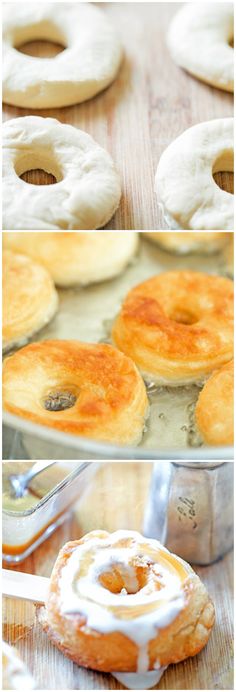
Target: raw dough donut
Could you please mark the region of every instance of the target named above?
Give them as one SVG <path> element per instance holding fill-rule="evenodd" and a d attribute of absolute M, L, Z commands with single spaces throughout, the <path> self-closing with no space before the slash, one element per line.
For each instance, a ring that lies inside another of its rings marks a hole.
<path fill-rule="evenodd" d="M 3 298 L 3 309 L 2 330 L 3 346 L 4 350 L 8 350 L 13 347 L 22 345 L 36 332 L 46 325 L 53 318 L 58 306 L 58 297 L 51 277 L 46 269 L 28 257 L 6 250 L 3 253 L 3 282 L 2 286 Z"/>
<path fill-rule="evenodd" d="M 89 3 L 19 3 L 4 5 L 3 24 L 3 100 L 12 105 L 35 109 L 63 107 L 82 102 L 92 97 L 109 85 L 114 79 L 121 63 L 122 51 L 116 32 L 110 24 L 104 12 Z M 59 43 L 66 47 L 64 51 L 50 59 L 32 57 L 17 51 L 17 47 L 27 42 L 40 39 Z"/>
<path fill-rule="evenodd" d="M 3 681 L 2 679 L 3 690 L 28 690 L 35 689 L 36 685 L 32 677 L 29 673 L 25 665 L 21 659 L 16 648 L 8 645 L 4 640 L 2 643 L 2 665 Z"/>
<path fill-rule="evenodd" d="M 86 133 L 70 125 L 63 124 L 55 119 L 35 116 L 27 116 L 4 122 L 3 129 L 3 228 L 7 230 L 79 230 L 94 229 L 105 225 L 118 207 L 121 193 L 119 178 L 109 154 L 102 148 Z M 19 178 L 26 170 L 41 168 L 55 176 L 57 183 L 53 185 L 32 185 Z"/>
<path fill-rule="evenodd" d="M 234 57 L 233 50 L 230 44 L 234 35 L 234 26 L 233 3 L 226 2 L 220 3 L 190 2 L 179 10 L 172 20 L 167 36 L 167 43 L 172 57 L 176 63 L 198 78 L 216 87 L 230 92 L 234 91 Z"/>
<path fill-rule="evenodd" d="M 233 445 L 234 439 L 234 365 L 233 360 L 224 365 L 221 369 L 211 375 L 211 376 L 204 386 L 200 394 L 196 407 L 196 419 L 198 427 L 204 441 L 210 445 Z"/>
<path fill-rule="evenodd" d="M 51 340 L 38 343 L 32 343 L 6 359 L 3 368 L 3 398 L 5 410 L 37 423 L 51 427 L 61 431 L 118 444 L 137 444 L 141 439 L 145 420 L 148 410 L 148 404 L 145 386 L 133 362 L 112 346 L 105 344 L 93 344 L 70 341 Z"/>
<path fill-rule="evenodd" d="M 128 294 L 113 327 L 112 334 L 114 342 L 119 349 L 132 358 L 147 380 L 162 384 L 182 385 L 188 383 L 202 381 L 210 373 L 233 357 L 233 284 L 230 279 L 189 271 L 173 271 L 158 275 L 133 288 Z"/>
<path fill-rule="evenodd" d="M 98 231 L 91 233 L 76 232 L 26 233 L 3 233 L 3 245 L 8 248 L 25 253 L 38 260 L 48 269 L 56 284 L 60 286 L 83 285 L 112 278 L 121 272 L 134 255 L 138 246 L 138 234 L 133 232 L 129 233 L 102 232 Z"/>
<path fill-rule="evenodd" d="M 226 245 L 229 235 L 228 233 L 212 232 L 175 232 L 171 233 L 163 231 L 165 232 L 146 232 L 143 234 L 168 251 L 177 253 L 178 254 L 186 254 L 194 252 L 209 254 L 219 251 Z"/>
<path fill-rule="evenodd" d="M 167 224 L 171 229 L 202 230 L 233 230 L 234 222 L 234 197 L 230 193 L 220 189 L 214 180 L 213 175 L 220 171 L 233 171 L 233 118 L 223 118 L 200 123 L 186 130 L 170 144 L 161 156 L 157 169 L 155 181 L 155 187 L 160 206 L 163 211 Z"/>
<path fill-rule="evenodd" d="M 138 532 L 121 530 L 110 534 L 105 531 L 92 531 L 79 540 L 67 543 L 60 551 L 51 576 L 48 601 L 45 608 L 40 610 L 39 618 L 52 642 L 67 656 L 80 665 L 104 672 L 111 672 L 127 685 L 130 679 L 134 681 L 135 675 L 129 677 L 129 673 L 154 674 L 157 681 L 167 665 L 178 662 L 199 652 L 207 644 L 214 621 L 214 607 L 201 581 L 188 564 L 162 546 L 158 541 L 142 537 Z"/>

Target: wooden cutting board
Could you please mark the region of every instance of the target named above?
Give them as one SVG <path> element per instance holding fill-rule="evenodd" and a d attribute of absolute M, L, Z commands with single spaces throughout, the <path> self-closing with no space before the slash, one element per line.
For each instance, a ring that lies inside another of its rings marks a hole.
<path fill-rule="evenodd" d="M 62 544 L 69 540 L 78 538 L 88 531 L 99 528 L 111 531 L 122 528 L 141 530 L 144 508 L 151 476 L 152 464 L 146 462 L 140 463 L 116 463 L 102 463 L 91 489 L 75 512 L 73 518 L 59 529 L 26 560 L 15 569 L 45 576 L 49 576 L 57 554 Z M 233 652 L 232 631 L 233 610 L 232 601 L 233 579 L 233 560 L 232 553 L 212 566 L 196 569 L 207 587 L 216 607 L 216 624 L 207 647 L 197 656 L 177 665 L 169 666 L 156 689 L 169 690 L 209 689 L 224 690 L 233 689 Z M 12 599 L 3 599 L 3 638 L 10 643 L 15 644 L 34 676 L 39 689 L 45 690 L 96 689 L 124 689 L 112 676 L 79 668 L 67 659 L 52 646 L 36 621 L 34 604 Z"/>
<path fill-rule="evenodd" d="M 155 171 L 161 154 L 168 144 L 185 129 L 199 122 L 233 115 L 233 99 L 232 95 L 209 86 L 189 75 L 173 63 L 166 46 L 165 39 L 169 22 L 181 3 L 100 3 L 102 9 L 111 19 L 117 28 L 124 48 L 125 56 L 118 77 L 111 86 L 95 98 L 81 105 L 58 109 L 30 110 L 3 105 L 3 120 L 31 114 L 57 118 L 60 121 L 83 129 L 93 136 L 98 143 L 109 151 L 114 160 L 121 177 L 123 194 L 119 209 L 107 225 L 108 229 L 158 230 L 167 228 L 161 213 L 158 209 L 154 189 L 154 181 Z M 50 57 L 55 55 L 55 48 L 38 43 L 29 44 L 26 53 Z M 52 182 L 48 176 L 36 172 L 24 175 L 24 179 L 33 183 L 44 183 Z M 232 192 L 232 174 L 217 174 L 217 183 Z"/>

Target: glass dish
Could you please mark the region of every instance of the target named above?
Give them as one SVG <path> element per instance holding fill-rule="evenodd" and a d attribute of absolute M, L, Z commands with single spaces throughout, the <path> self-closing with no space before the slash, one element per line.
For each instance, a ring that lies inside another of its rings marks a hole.
<path fill-rule="evenodd" d="M 97 464 L 88 462 L 74 463 L 68 462 L 68 471 L 71 471 L 43 497 L 38 499 L 34 505 L 27 509 L 15 511 L 11 509 L 3 509 L 2 516 L 2 544 L 3 560 L 8 563 L 17 563 L 23 560 L 37 547 L 62 523 L 69 512 L 73 504 L 81 498 L 91 479 L 97 469 Z M 62 464 L 66 467 L 67 463 Z"/>

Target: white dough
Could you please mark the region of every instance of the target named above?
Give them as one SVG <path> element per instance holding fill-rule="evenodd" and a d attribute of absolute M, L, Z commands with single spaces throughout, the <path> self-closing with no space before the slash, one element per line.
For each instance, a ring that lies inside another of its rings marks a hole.
<path fill-rule="evenodd" d="M 3 137 L 3 230 L 93 230 L 104 226 L 114 213 L 119 203 L 121 191 L 119 178 L 109 154 L 102 148 L 86 133 L 70 125 L 62 124 L 55 119 L 29 116 L 6 121 L 2 127 Z M 50 185 L 30 185 L 19 177 L 26 171 L 39 168 L 55 176 L 57 183 Z"/>
<path fill-rule="evenodd" d="M 82 102 L 94 96 L 106 87 L 114 80 L 122 59 L 122 49 L 118 39 L 104 12 L 89 3 L 42 3 L 20 2 L 4 4 L 3 21 L 3 99 L 7 104 L 30 108 L 52 108 L 66 106 Z M 17 47 L 27 42 L 40 39 L 60 43 L 65 46 L 65 50 L 52 58 L 37 58 L 26 55 L 16 50 Z"/>
<path fill-rule="evenodd" d="M 233 118 L 223 118 L 200 123 L 186 130 L 166 148 L 160 159 L 157 169 L 155 180 L 155 187 L 159 204 L 163 212 L 169 227 L 173 230 L 233 230 L 234 216 L 234 196 L 228 192 L 220 189 L 214 180 L 213 175 L 220 171 L 233 171 Z"/>
<path fill-rule="evenodd" d="M 176 63 L 198 78 L 216 87 L 230 92 L 234 91 L 234 57 L 233 48 L 229 45 L 233 38 L 234 30 L 233 4 L 228 2 L 220 3 L 191 2 L 183 6 L 173 18 L 167 36 L 167 43 L 172 57 Z"/>

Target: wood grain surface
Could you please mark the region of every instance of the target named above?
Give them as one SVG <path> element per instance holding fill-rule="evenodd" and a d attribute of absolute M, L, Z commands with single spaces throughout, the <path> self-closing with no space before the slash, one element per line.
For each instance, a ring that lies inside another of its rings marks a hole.
<path fill-rule="evenodd" d="M 151 476 L 152 465 L 148 463 L 113 463 L 102 464 L 90 490 L 78 508 L 76 508 L 72 519 L 68 521 L 59 529 L 26 560 L 15 569 L 45 576 L 49 576 L 59 548 L 69 539 L 76 539 L 88 531 L 97 528 L 112 530 L 123 528 L 141 530 L 144 508 Z M 228 690 L 233 688 L 233 657 L 232 626 L 233 610 L 232 601 L 233 579 L 233 562 L 232 553 L 213 565 L 196 569 L 208 589 L 216 608 L 216 623 L 207 647 L 197 656 L 177 665 L 169 666 L 156 689 L 177 690 L 207 689 Z M 12 599 L 3 599 L 3 636 L 6 641 L 15 644 L 34 676 L 39 689 L 56 690 L 83 689 L 124 689 L 112 676 L 79 668 L 67 659 L 52 646 L 36 621 L 34 604 Z"/>
<path fill-rule="evenodd" d="M 167 228 L 157 204 L 154 191 L 154 175 L 161 154 L 168 144 L 187 128 L 201 121 L 233 115 L 233 95 L 209 86 L 191 76 L 174 64 L 170 56 L 165 43 L 166 32 L 171 18 L 182 3 L 118 3 L 99 3 L 117 27 L 124 49 L 124 60 L 118 76 L 112 85 L 102 93 L 84 104 L 58 109 L 33 110 L 17 108 L 3 105 L 3 120 L 31 114 L 54 117 L 60 121 L 83 129 L 93 136 L 98 143 L 109 151 L 114 160 L 121 177 L 123 194 L 119 209 L 105 228 L 111 229 L 158 230 Z M 27 46 L 24 51 L 34 55 L 55 56 L 56 49 L 39 42 Z M 38 171 L 24 175 L 24 180 L 34 183 L 45 184 L 55 182 L 52 177 Z M 232 174 L 217 174 L 217 183 L 232 193 Z"/>

